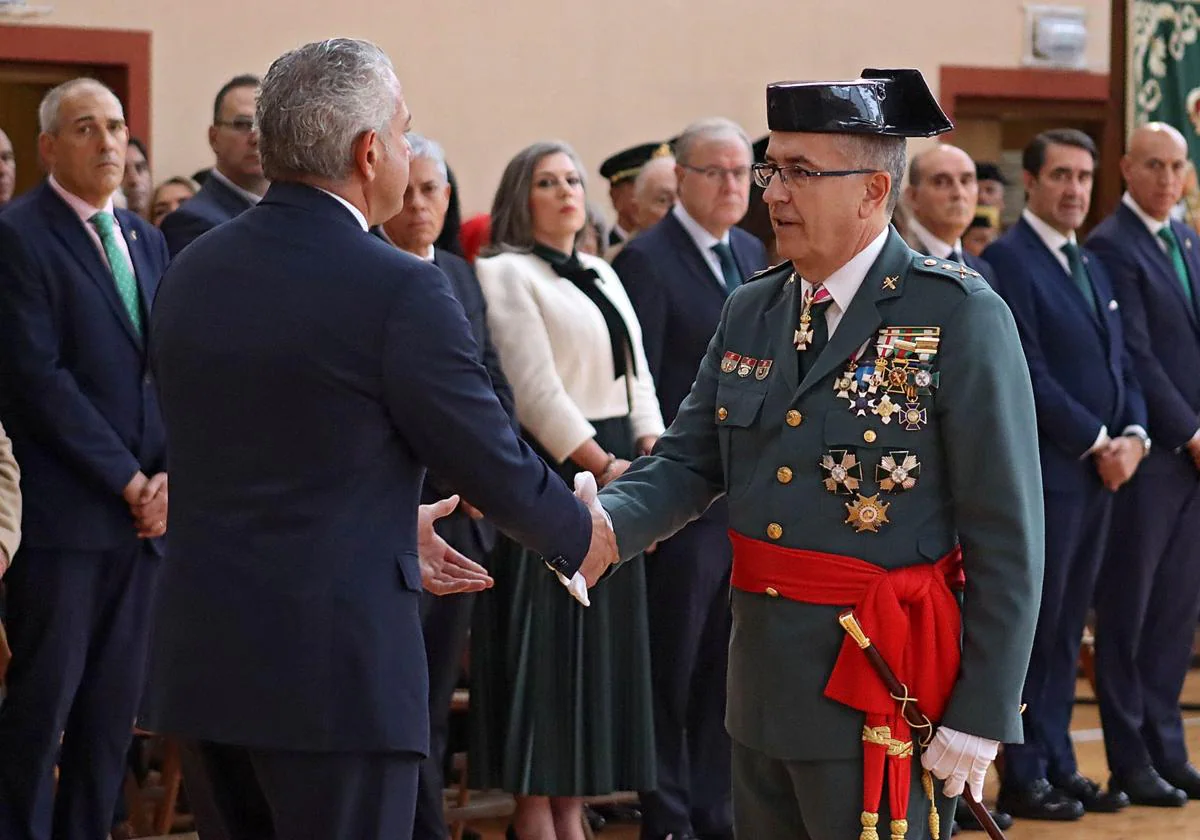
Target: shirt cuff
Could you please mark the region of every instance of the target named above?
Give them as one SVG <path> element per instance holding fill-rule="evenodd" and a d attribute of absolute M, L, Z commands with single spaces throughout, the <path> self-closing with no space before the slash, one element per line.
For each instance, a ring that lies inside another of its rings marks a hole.
<path fill-rule="evenodd" d="M 1103 446 L 1109 440 L 1107 426 L 1101 426 L 1094 444 L 1081 456 L 1079 460 L 1083 460 L 1091 456 Z"/>
<path fill-rule="evenodd" d="M 1124 428 L 1122 435 L 1125 436 L 1134 436 L 1144 441 L 1150 439 L 1147 430 L 1142 426 L 1138 424 L 1132 424 Z"/>

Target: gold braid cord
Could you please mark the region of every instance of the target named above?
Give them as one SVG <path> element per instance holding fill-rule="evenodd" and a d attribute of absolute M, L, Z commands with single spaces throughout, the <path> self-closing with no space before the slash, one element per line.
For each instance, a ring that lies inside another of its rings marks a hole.
<path fill-rule="evenodd" d="M 862 738 L 864 742 L 885 747 L 889 756 L 904 758 L 910 758 L 913 754 L 913 743 L 909 741 L 900 741 L 892 738 L 890 727 L 884 725 L 876 727 L 864 727 Z"/>
<path fill-rule="evenodd" d="M 907 832 L 908 826 L 907 820 L 893 820 L 891 823 L 891 840 L 904 840 Z"/>
<path fill-rule="evenodd" d="M 863 811 L 861 815 L 862 831 L 860 834 L 860 840 L 880 840 L 877 828 L 879 820 L 879 815 L 875 813 Z"/>
<path fill-rule="evenodd" d="M 932 777 L 928 770 L 923 770 L 922 775 L 922 784 L 925 794 L 929 801 L 930 806 L 929 819 L 929 827 L 931 840 L 940 840 L 940 816 L 937 810 Z"/>

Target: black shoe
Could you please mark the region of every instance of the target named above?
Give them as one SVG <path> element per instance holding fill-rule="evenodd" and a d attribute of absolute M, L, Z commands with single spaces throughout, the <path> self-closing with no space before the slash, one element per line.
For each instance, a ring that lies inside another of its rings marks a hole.
<path fill-rule="evenodd" d="M 641 810 L 635 805 L 610 804 L 592 806 L 593 810 L 608 823 L 637 823 L 641 821 L 642 815 Z"/>
<path fill-rule="evenodd" d="M 1045 779 L 1040 779 L 1024 787 L 1012 785 L 1002 788 L 997 804 L 997 808 L 1010 814 L 1015 818 L 1056 821 L 1073 821 L 1082 818 L 1085 812 L 1083 804 L 1078 800 L 1056 789 Z"/>
<path fill-rule="evenodd" d="M 972 831 L 980 831 L 984 829 L 966 803 L 965 799 L 960 797 L 956 804 L 956 810 L 954 818 L 956 825 L 963 830 Z M 1013 819 L 1011 815 L 1003 811 L 997 810 L 988 810 L 999 829 L 1005 831 L 1012 827 Z"/>
<path fill-rule="evenodd" d="M 584 804 L 583 809 L 584 816 L 588 823 L 590 828 L 593 833 L 598 833 L 606 826 L 606 820 L 591 806 Z"/>
<path fill-rule="evenodd" d="M 1130 803 L 1128 796 L 1119 789 L 1103 790 L 1098 783 L 1077 772 L 1068 777 L 1052 780 L 1054 787 L 1081 802 L 1088 813 L 1116 813 L 1127 807 Z"/>
<path fill-rule="evenodd" d="M 1181 767 L 1167 769 L 1160 773 L 1161 778 L 1174 787 L 1183 791 L 1191 799 L 1200 799 L 1200 772 L 1190 764 L 1185 764 Z"/>
<path fill-rule="evenodd" d="M 1126 793 L 1132 804 L 1156 807 L 1183 807 L 1188 799 L 1187 793 L 1175 787 L 1161 777 L 1153 768 L 1148 767 L 1126 774 L 1112 774 L 1109 785 L 1110 789 L 1119 789 Z"/>

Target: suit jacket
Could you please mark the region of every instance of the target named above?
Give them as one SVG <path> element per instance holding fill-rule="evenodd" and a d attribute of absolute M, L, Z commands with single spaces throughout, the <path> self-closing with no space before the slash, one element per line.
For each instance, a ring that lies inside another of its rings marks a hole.
<path fill-rule="evenodd" d="M 956 729 L 1008 743 L 1021 737 L 1020 701 L 1038 610 L 1044 548 L 1041 482 L 1033 436 L 1034 400 L 1011 314 L 995 293 L 974 273 L 963 275 L 911 251 L 894 229 L 832 336 L 802 380 L 793 340 L 801 288 L 787 263 L 757 277 L 731 294 L 688 397 L 651 457 L 641 459 L 599 495 L 612 519 L 623 559 L 677 531 L 725 493 L 732 529 L 748 537 L 792 548 L 854 556 L 887 569 L 931 563 L 961 543 L 966 573 L 961 670 L 941 722 Z M 788 760 L 850 759 L 861 755 L 863 715 L 824 697 L 824 688 L 844 640 L 836 606 L 821 606 L 733 589 L 733 627 L 730 648 L 727 724 L 733 738 L 772 757 Z M 940 328 L 940 344 L 911 407 L 904 395 L 887 396 L 904 404 L 902 413 L 855 412 L 839 394 L 839 382 L 859 348 L 866 346 L 860 375 L 872 370 L 882 328 Z M 851 503 L 859 500 L 825 484 L 830 474 L 818 467 L 827 455 L 840 463 L 853 454 L 863 476 L 859 492 L 887 503 L 887 522 L 876 534 L 847 524 Z M 880 486 L 879 470 L 889 458 L 901 464 L 911 455 L 921 465 L 914 486 L 899 493 Z M 731 353 L 755 365 L 729 364 Z"/>
<path fill-rule="evenodd" d="M 1171 262 L 1142 221 L 1131 209 L 1123 204 L 1099 225 L 1088 239 L 1088 247 L 1101 256 L 1112 277 L 1115 294 L 1121 309 L 1126 343 L 1145 398 L 1149 421 L 1149 431 L 1156 444 L 1143 468 L 1148 470 L 1188 456 L 1177 452 L 1200 427 L 1200 376 L 1200 324 L 1196 308 L 1187 301 Z M 1169 222 L 1181 245 L 1193 288 L 1200 295 L 1200 238 L 1187 226 L 1173 221 Z"/>
<path fill-rule="evenodd" d="M 690 235 L 673 213 L 668 213 L 661 221 L 627 242 L 612 264 L 633 304 L 642 327 L 643 339 L 647 360 L 654 378 L 664 422 L 670 424 L 691 387 L 728 295 L 723 285 L 719 283 Z M 730 245 L 743 278 L 767 268 L 766 249 L 759 240 L 735 226 L 730 231 Z"/>
<path fill-rule="evenodd" d="M 165 437 L 144 339 L 136 332 L 116 289 L 112 274 L 78 216 L 45 182 L 7 207 L 0 217 L 0 363 L 0 413 L 23 471 L 23 545 L 41 548 L 99 551 L 118 548 L 137 539 L 130 510 L 121 495 L 139 469 L 149 475 L 166 469 Z M 130 212 L 115 210 L 130 253 L 144 312 L 148 315 L 169 256 L 161 232 Z"/>
<path fill-rule="evenodd" d="M 419 612 L 422 584 L 417 552 L 417 510 L 426 466 L 468 497 L 503 530 L 570 576 L 585 557 L 591 536 L 590 516 L 559 478 L 516 436 L 483 366 L 470 327 L 441 270 L 368 235 L 336 199 L 305 185 L 275 182 L 261 204 L 198 241 L 172 262 L 153 316 L 154 357 L 172 454 L 171 562 L 162 571 L 149 700 L 156 728 L 203 739 L 275 749 L 317 751 L 428 750 L 428 684 Z"/>
<path fill-rule="evenodd" d="M 20 543 L 21 532 L 22 500 L 20 485 L 20 472 L 18 464 L 13 455 L 11 441 L 0 425 L 0 556 L 0 577 L 10 564 Z"/>
<path fill-rule="evenodd" d="M 1024 218 L 989 246 L 984 255 L 996 271 L 996 288 L 1014 312 L 1034 388 L 1043 476 L 1047 487 L 1067 492 L 1100 480 L 1092 460 L 1084 455 L 1094 444 L 1103 425 L 1111 435 L 1119 435 L 1128 425 L 1146 425 L 1145 403 L 1125 346 L 1122 320 L 1105 263 L 1085 248 L 1081 251 L 1095 294 L 1099 313 L 1085 300 L 1071 277 Z"/>
<path fill-rule="evenodd" d="M 208 177 L 196 195 L 162 220 L 161 229 L 166 239 L 170 254 L 172 258 L 201 235 L 234 218 L 252 207 L 252 203 L 215 177 Z"/>

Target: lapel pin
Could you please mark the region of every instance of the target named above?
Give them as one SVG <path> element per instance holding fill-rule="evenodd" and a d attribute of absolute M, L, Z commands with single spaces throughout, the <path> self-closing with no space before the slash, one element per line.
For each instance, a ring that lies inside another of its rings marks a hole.
<path fill-rule="evenodd" d="M 1185 245 L 1186 249 L 1191 250 L 1192 248 L 1192 241 L 1189 239 L 1185 239 Z"/>
<path fill-rule="evenodd" d="M 1117 311 L 1119 307 L 1118 302 L 1114 299 L 1109 301 L 1108 307 L 1109 311 Z"/>
<path fill-rule="evenodd" d="M 136 230 L 131 230 L 130 235 L 131 240 L 136 241 L 138 240 L 138 235 Z"/>
<path fill-rule="evenodd" d="M 894 290 L 897 288 L 898 276 L 886 276 L 883 281 L 883 288 L 890 290 Z"/>

